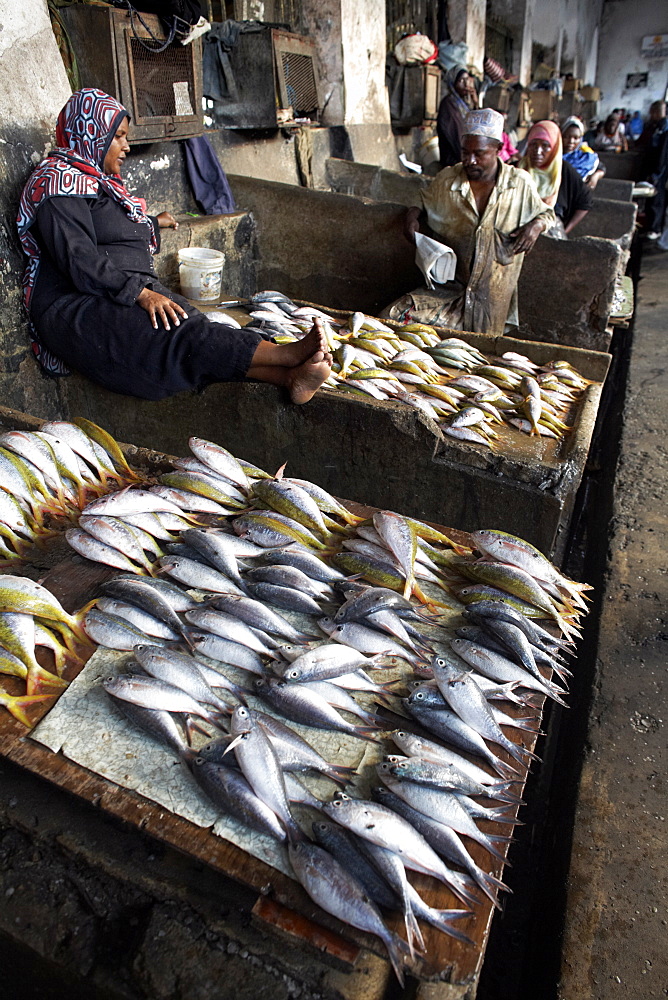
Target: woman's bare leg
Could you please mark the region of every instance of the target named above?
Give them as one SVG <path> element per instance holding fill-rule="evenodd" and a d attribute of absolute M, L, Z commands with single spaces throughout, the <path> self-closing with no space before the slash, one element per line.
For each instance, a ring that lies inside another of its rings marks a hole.
<path fill-rule="evenodd" d="M 268 341 L 261 341 L 258 345 L 251 361 L 251 367 L 280 367 L 291 368 L 300 365 L 319 352 L 326 354 L 329 349 L 320 319 L 316 319 L 312 328 L 301 340 L 283 345 L 274 344 Z"/>
<path fill-rule="evenodd" d="M 331 355 L 319 351 L 300 365 L 289 368 L 273 365 L 259 365 L 251 364 L 246 377 L 255 380 L 285 387 L 289 390 L 293 403 L 300 404 L 308 402 L 323 383 L 328 378 L 331 371 L 332 359 Z"/>

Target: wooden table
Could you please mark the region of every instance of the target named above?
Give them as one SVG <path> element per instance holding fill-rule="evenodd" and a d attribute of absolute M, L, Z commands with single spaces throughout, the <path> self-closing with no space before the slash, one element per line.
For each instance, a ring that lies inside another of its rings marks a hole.
<path fill-rule="evenodd" d="M 269 933 L 289 934 L 301 947 L 319 952 L 322 965 L 345 971 L 337 980 L 337 991 L 348 1000 L 380 1000 L 391 973 L 385 952 L 378 939 L 343 924 L 316 907 L 298 883 L 217 836 L 169 812 L 162 807 L 91 772 L 26 737 L 26 730 L 5 711 L 0 714 L 0 755 L 90 803 L 106 813 L 196 859 L 257 894 L 250 916 L 263 921 Z M 421 925 L 427 948 L 415 996 L 421 1000 L 459 1000 L 471 995 L 481 969 L 493 913 L 492 905 L 484 896 L 476 909 L 475 919 L 458 921 L 458 927 L 472 938 L 474 946 L 461 943 L 425 924 Z M 68 553 L 49 570 L 42 581 L 71 613 L 94 597 L 100 584 L 117 572 Z M 429 904 L 439 908 L 453 908 L 461 905 L 446 888 L 428 877 L 415 875 L 410 878 Z M 479 866 L 499 878 L 504 865 L 494 860 L 483 848 L 470 842 L 466 845 Z M 361 981 L 354 971 L 364 955 L 368 960 L 370 952 L 375 954 L 383 974 Z M 534 715 L 539 729 L 543 704 L 529 710 L 508 705 L 508 714 Z M 463 545 L 470 541 L 468 534 L 445 527 L 433 525 Z M 147 466 L 158 469 L 166 457 L 147 453 Z M 344 501 L 355 512 L 369 517 L 375 509 Z M 401 914 L 388 918 L 388 923 L 400 934 L 404 928 Z M 533 750 L 537 738 L 532 733 L 522 732 L 524 745 Z M 481 822 L 479 827 L 489 833 L 499 833 L 498 824 Z M 69 680 L 77 674 L 92 651 L 88 650 L 79 668 L 70 668 Z M 512 759 L 499 749 L 499 755 L 510 763 Z M 49 708 L 35 712 L 35 721 Z M 511 738 L 518 739 L 520 732 L 512 729 Z M 135 462 L 143 450 L 134 449 Z"/>

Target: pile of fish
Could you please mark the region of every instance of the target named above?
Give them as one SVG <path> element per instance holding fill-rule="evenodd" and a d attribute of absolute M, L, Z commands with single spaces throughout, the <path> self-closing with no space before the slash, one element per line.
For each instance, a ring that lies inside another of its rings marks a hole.
<path fill-rule="evenodd" d="M 84 555 L 116 566 L 126 547 L 126 529 L 135 533 L 142 551 L 130 554 L 131 567 L 102 586 L 103 595 L 83 617 L 88 638 L 105 647 L 134 653 L 129 668 L 103 682 L 114 702 L 133 722 L 173 749 L 220 812 L 285 844 L 295 876 L 319 906 L 350 924 L 380 937 L 399 977 L 418 960 L 423 943 L 419 919 L 463 941 L 470 940 L 456 923 L 471 916 L 483 893 L 496 906 L 500 880 L 476 863 L 465 844 L 471 839 L 500 864 L 519 802 L 514 786 L 522 781 L 533 754 L 520 740 L 536 738 L 537 700 L 547 697 L 564 704 L 569 673 L 564 661 L 578 633 L 588 587 L 565 578 L 535 547 L 500 531 L 475 531 L 469 548 L 425 523 L 388 511 L 376 511 L 369 519 L 353 514 L 316 484 L 260 470 L 213 443 L 191 438 L 192 458 L 180 460 L 155 486 L 121 490 L 89 502 L 70 541 Z M 328 758 L 326 734 L 360 740 L 376 749 L 375 764 L 361 773 Z M 430 907 L 407 878 L 407 870 L 429 874 L 447 886 L 465 907 L 441 910 Z M 297 776 L 310 772 L 346 789 L 316 796 Z M 403 911 L 406 942 L 388 929 L 381 910 Z M 88 533 L 98 520 L 109 529 L 103 542 Z M 498 823 L 499 834 L 483 833 L 479 820 Z"/>
<path fill-rule="evenodd" d="M 119 446 L 109 434 L 89 421 L 79 417 L 74 423 L 56 421 L 44 423 L 38 432 L 11 430 L 0 435 L 0 566 L 19 565 L 33 547 L 60 530 L 65 522 L 76 520 L 81 509 L 92 496 L 98 496 L 122 485 L 137 482 L 139 477 L 128 465 Z"/>
<path fill-rule="evenodd" d="M 375 318 L 356 312 L 343 323 L 314 306 L 298 306 L 279 291 L 262 291 L 252 297 L 249 310 L 252 323 L 247 327 L 271 336 L 279 344 L 302 338 L 315 321 L 322 323 L 334 360 L 332 373 L 325 386 L 352 394 L 382 400 L 393 399 L 414 407 L 438 423 L 445 434 L 465 441 L 490 447 L 498 436 L 494 428 L 504 423 L 530 435 L 560 439 L 570 430 L 566 421 L 570 411 L 589 383 L 566 362 L 557 360 L 542 366 L 519 354 L 508 352 L 499 357 L 488 357 L 458 337 L 442 339 L 433 327 L 415 323 L 393 329 Z"/>
<path fill-rule="evenodd" d="M 0 673 L 25 682 L 25 694 L 13 695 L 0 688 L 0 704 L 27 727 L 31 725 L 27 710 L 59 693 L 68 683 L 61 678 L 67 662 L 79 662 L 79 650 L 82 643 L 90 647 L 90 642 L 81 624 L 81 615 L 69 615 L 57 600 L 46 588 L 26 578 L 0 574 Z M 36 657 L 36 650 L 40 647 L 50 650 L 55 664 L 56 674 L 42 667 Z"/>

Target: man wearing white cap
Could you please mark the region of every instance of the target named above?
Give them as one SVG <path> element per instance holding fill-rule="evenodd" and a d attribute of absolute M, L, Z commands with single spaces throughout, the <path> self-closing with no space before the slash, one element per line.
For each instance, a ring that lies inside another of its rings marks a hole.
<path fill-rule="evenodd" d="M 542 201 L 529 174 L 501 161 L 497 155 L 502 145 L 504 117 L 492 109 L 470 111 L 466 116 L 461 147 L 462 162 L 443 169 L 421 193 L 422 205 L 409 208 L 405 224 L 405 234 L 412 243 L 425 222 L 432 235 L 455 251 L 457 263 L 454 279 L 431 290 L 417 289 L 393 303 L 382 314 L 393 319 L 428 323 L 458 329 L 502 335 L 506 326 L 517 326 L 517 285 L 525 253 L 531 250 L 538 237 L 554 223 L 554 213 Z"/>

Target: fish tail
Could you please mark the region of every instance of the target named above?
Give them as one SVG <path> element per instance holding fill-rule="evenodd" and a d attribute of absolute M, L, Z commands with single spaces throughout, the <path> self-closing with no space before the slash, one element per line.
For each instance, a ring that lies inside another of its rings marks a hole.
<path fill-rule="evenodd" d="M 58 676 L 43 668 L 38 663 L 28 668 L 27 681 L 27 695 L 41 694 L 44 688 L 64 689 L 68 686 L 68 682 L 63 680 Z"/>
<path fill-rule="evenodd" d="M 324 772 L 334 781 L 341 784 L 342 787 L 352 780 L 356 773 L 356 769 L 355 768 L 342 765 L 330 765 L 327 771 Z"/>
<path fill-rule="evenodd" d="M 379 735 L 379 730 L 377 726 L 356 726 L 352 735 L 356 735 L 369 742 L 377 742 Z"/>
<path fill-rule="evenodd" d="M 0 705 L 3 705 L 13 716 L 27 728 L 32 728 L 33 724 L 26 713 L 26 710 L 53 697 L 55 694 L 48 694 L 17 696 L 12 696 L 4 692 L 0 692 Z"/>
<path fill-rule="evenodd" d="M 439 930 L 460 941 L 467 944 L 473 944 L 471 938 L 453 926 L 453 921 L 458 919 L 467 918 L 473 916 L 472 911 L 452 909 L 437 909 L 430 907 L 426 907 L 421 913 L 422 918 Z"/>
<path fill-rule="evenodd" d="M 398 935 L 393 934 L 388 928 L 382 938 L 386 948 L 395 974 L 403 990 L 405 984 L 403 972 L 404 966 L 410 966 L 414 964 L 414 957 L 409 946 Z"/>

